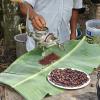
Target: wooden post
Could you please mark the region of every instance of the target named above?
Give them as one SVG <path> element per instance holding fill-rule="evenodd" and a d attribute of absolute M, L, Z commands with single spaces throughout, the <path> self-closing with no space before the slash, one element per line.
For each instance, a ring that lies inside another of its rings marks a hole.
<path fill-rule="evenodd" d="M 96 4 L 96 19 L 100 19 L 100 3 L 98 4 Z"/>
<path fill-rule="evenodd" d="M 25 100 L 21 95 L 14 90 L 6 86 L 2 86 L 1 84 L 0 89 L 0 100 Z"/>

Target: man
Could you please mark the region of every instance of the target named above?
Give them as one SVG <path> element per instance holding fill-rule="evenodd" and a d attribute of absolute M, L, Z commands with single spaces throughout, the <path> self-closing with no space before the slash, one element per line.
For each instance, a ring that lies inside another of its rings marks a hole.
<path fill-rule="evenodd" d="M 40 30 L 42 30 L 45 26 L 49 28 L 49 32 L 54 34 L 55 36 L 59 38 L 60 41 L 58 42 L 62 43 L 66 41 L 67 40 L 72 39 L 76 39 L 76 32 L 78 17 L 78 10 L 76 9 L 82 8 L 82 0 L 23 0 L 28 3 L 23 4 L 21 3 L 19 3 L 21 11 L 25 16 L 27 12 L 27 8 L 29 8 L 29 19 L 30 17 L 29 25 L 30 31 L 33 31 L 33 33 L 35 29 Z M 69 25 L 69 21 L 70 23 L 70 28 Z"/>

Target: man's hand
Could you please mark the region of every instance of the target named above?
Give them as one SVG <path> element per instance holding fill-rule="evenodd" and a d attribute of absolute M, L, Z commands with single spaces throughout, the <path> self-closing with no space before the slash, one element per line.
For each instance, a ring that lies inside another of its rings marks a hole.
<path fill-rule="evenodd" d="M 45 19 L 40 15 L 37 14 L 33 15 L 32 19 L 31 19 L 33 27 L 38 30 L 44 30 L 42 29 L 47 26 L 46 25 Z"/>
<path fill-rule="evenodd" d="M 21 3 L 24 1 L 22 0 L 11 0 L 9 1 Z"/>
<path fill-rule="evenodd" d="M 44 18 L 40 15 L 36 14 L 38 13 L 36 12 L 35 11 L 30 4 L 26 3 L 25 4 L 23 3 L 19 3 L 20 11 L 21 9 L 22 14 L 26 16 L 27 15 L 27 11 L 29 8 L 29 16 L 31 21 L 34 28 L 38 30 L 42 30 L 45 26 L 46 28 L 46 23 Z M 20 1 L 22 0 L 19 0 Z M 17 1 L 18 1 L 18 0 L 17 0 Z"/>

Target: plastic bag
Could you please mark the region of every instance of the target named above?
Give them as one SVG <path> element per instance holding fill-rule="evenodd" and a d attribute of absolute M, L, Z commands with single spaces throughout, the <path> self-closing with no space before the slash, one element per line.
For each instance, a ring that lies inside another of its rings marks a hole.
<path fill-rule="evenodd" d="M 32 37 L 28 36 L 27 35 L 26 47 L 26 49 L 28 52 L 34 49 L 35 47 L 35 41 Z"/>

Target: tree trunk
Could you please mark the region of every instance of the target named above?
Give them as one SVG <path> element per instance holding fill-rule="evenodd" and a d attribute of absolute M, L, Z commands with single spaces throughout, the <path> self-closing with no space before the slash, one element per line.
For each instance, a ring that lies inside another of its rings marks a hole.
<path fill-rule="evenodd" d="M 14 35 L 18 33 L 18 29 L 19 19 L 20 19 L 18 15 L 18 5 L 10 2 L 9 0 L 2 0 L 2 4 L 3 14 L 3 23 L 4 33 L 4 37 L 6 49 L 9 49 L 15 47 L 14 39 Z"/>

